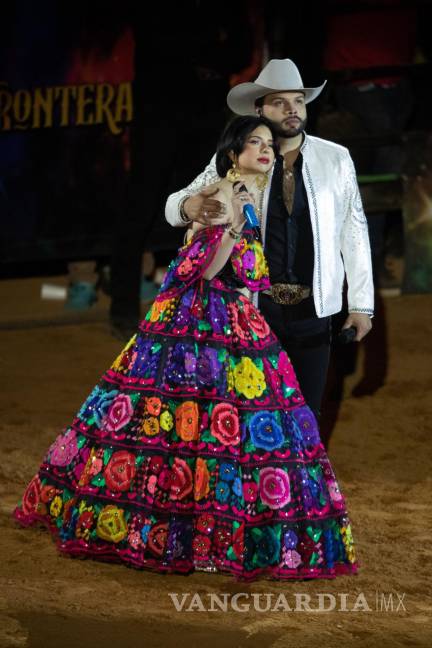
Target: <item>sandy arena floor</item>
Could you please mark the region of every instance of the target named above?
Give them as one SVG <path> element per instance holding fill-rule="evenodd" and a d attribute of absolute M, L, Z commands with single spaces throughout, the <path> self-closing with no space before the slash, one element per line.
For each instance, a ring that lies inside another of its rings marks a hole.
<path fill-rule="evenodd" d="M 431 457 L 432 433 L 432 296 L 405 296 L 385 300 L 389 362 L 386 384 L 373 395 L 353 399 L 349 391 L 361 379 L 361 368 L 347 380 L 344 398 L 329 445 L 329 454 L 346 495 L 361 567 L 358 575 L 335 580 L 292 582 L 259 581 L 246 586 L 226 576 L 199 573 L 189 576 L 163 576 L 112 565 L 60 557 L 47 533 L 41 529 L 20 529 L 9 515 L 54 437 L 67 424 L 105 368 L 123 345 L 111 337 L 102 310 L 89 323 L 15 328 L 23 313 L 8 318 L 15 323 L 8 329 L 4 312 L 0 319 L 0 354 L 2 385 L 0 392 L 1 462 L 0 466 L 1 512 L 0 647 L 67 648 L 200 646 L 225 648 L 256 647 L 317 647 L 401 648 L 432 645 L 431 610 L 432 515 L 430 505 L 432 489 Z M 272 594 L 271 606 L 282 593 L 293 611 L 263 611 L 255 609 L 251 593 L 260 594 L 259 603 L 265 610 L 265 594 Z M 187 594 L 186 609 L 193 595 L 198 593 L 205 610 L 177 611 L 168 593 Z M 15 286 L 9 302 L 21 303 L 27 293 L 24 283 L 2 282 L 0 298 L 4 306 L 8 286 Z M 228 595 L 228 611 L 208 611 L 211 593 Z M 229 602 L 238 591 L 249 595 L 238 600 L 244 611 L 233 610 Z M 320 592 L 329 606 L 335 601 L 335 610 L 318 612 Z M 300 594 L 309 594 L 311 611 L 299 608 Z M 38 323 L 37 299 L 31 317 Z M 30 307 L 35 293 L 28 296 Z"/>

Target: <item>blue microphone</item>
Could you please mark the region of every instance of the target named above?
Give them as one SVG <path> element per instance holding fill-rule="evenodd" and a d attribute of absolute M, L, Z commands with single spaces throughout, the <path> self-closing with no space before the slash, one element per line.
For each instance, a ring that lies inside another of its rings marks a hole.
<path fill-rule="evenodd" d="M 260 225 L 259 221 L 255 212 L 254 206 L 250 203 L 246 203 L 243 207 L 243 214 L 248 225 L 252 228 L 256 228 Z M 238 193 L 243 192 L 248 192 L 247 187 L 243 184 L 238 188 Z M 233 187 L 237 184 L 240 182 L 235 182 Z"/>
<path fill-rule="evenodd" d="M 250 227 L 254 228 L 259 227 L 259 222 L 254 209 L 253 205 L 249 203 L 248 203 L 243 206 L 243 214 L 245 217 L 246 221 Z"/>

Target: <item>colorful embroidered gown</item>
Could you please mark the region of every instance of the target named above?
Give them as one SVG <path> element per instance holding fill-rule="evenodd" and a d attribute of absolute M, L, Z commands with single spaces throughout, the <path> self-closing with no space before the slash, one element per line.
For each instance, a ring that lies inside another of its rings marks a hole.
<path fill-rule="evenodd" d="M 345 502 L 319 436 L 316 420 L 303 398 L 289 359 L 258 310 L 238 289 L 261 290 L 270 286 L 261 244 L 250 230 L 245 232 L 222 271 L 209 282 L 202 275 L 213 259 L 224 230 L 222 225 L 198 232 L 171 263 L 158 296 L 138 330 L 86 400 L 72 422 L 53 443 L 14 513 L 20 524 L 46 523 L 63 553 L 125 563 L 131 566 L 158 571 L 188 573 L 195 569 L 230 573 L 240 580 L 253 580 L 260 576 L 277 579 L 332 577 L 356 572 L 357 566 Z"/>

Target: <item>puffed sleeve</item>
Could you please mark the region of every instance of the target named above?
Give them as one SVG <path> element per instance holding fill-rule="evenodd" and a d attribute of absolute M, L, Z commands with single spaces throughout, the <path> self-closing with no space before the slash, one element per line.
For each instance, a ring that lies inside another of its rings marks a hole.
<path fill-rule="evenodd" d="M 270 287 L 269 273 L 266 258 L 265 260 L 261 241 L 256 238 L 252 231 L 245 230 L 244 235 L 234 247 L 231 257 L 232 266 L 237 279 L 253 292 L 255 292 L 266 289 Z"/>
<path fill-rule="evenodd" d="M 203 275 L 212 262 L 221 242 L 225 227 L 220 225 L 203 229 L 197 232 L 186 245 L 180 248 L 178 255 L 170 264 L 156 300 L 165 300 L 176 296 L 182 293 L 193 284 L 203 277 Z"/>

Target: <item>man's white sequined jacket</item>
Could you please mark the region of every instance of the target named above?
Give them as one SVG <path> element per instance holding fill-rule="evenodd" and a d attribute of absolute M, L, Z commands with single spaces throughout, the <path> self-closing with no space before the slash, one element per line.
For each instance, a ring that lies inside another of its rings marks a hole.
<path fill-rule="evenodd" d="M 347 278 L 349 312 L 358 312 L 373 315 L 374 295 L 370 247 L 367 221 L 364 213 L 353 162 L 347 149 L 341 145 L 306 134 L 300 150 L 303 157 L 303 179 L 308 199 L 314 242 L 313 298 L 318 317 L 324 317 L 339 312 L 342 306 L 342 295 L 345 273 Z M 208 166 L 188 187 L 170 195 L 166 204 L 165 214 L 168 222 L 174 226 L 184 226 L 179 210 L 182 199 L 219 180 L 214 155 Z M 267 211 L 271 181 L 267 185 L 263 198 L 262 221 L 263 237 L 266 229 Z"/>

